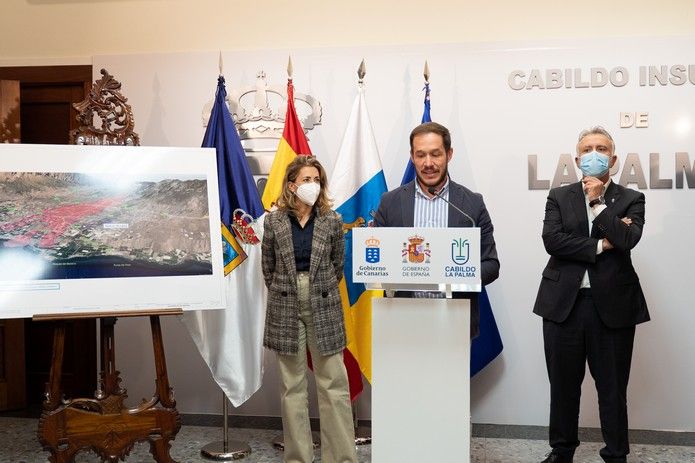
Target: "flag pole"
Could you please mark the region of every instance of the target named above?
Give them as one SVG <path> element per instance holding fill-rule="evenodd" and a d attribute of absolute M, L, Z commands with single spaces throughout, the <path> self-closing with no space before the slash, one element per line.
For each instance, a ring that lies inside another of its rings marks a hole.
<path fill-rule="evenodd" d="M 237 460 L 245 457 L 251 454 L 251 447 L 245 442 L 234 440 L 229 440 L 228 431 L 229 433 L 228 418 L 229 409 L 228 400 L 224 392 L 222 392 L 223 404 L 223 440 L 210 443 L 201 449 L 201 455 L 207 458 L 219 461 Z"/>
<path fill-rule="evenodd" d="M 355 443 L 357 445 L 371 444 L 371 427 L 359 426 L 359 421 L 357 411 L 357 402 L 359 396 L 351 403 L 352 409 L 353 421 L 354 425 Z M 358 82 L 359 87 L 363 87 L 364 83 L 364 78 L 366 74 L 366 64 L 363 58 L 357 70 Z"/>
<path fill-rule="evenodd" d="M 371 427 L 361 426 L 359 425 L 359 421 L 357 413 L 357 405 L 356 403 L 359 398 L 359 396 L 351 403 L 352 409 L 353 418 L 355 437 L 355 445 L 362 445 L 371 444 L 372 440 L 371 433 Z"/>
<path fill-rule="evenodd" d="M 224 391 L 222 391 L 223 411 L 223 440 L 210 443 L 204 446 L 200 452 L 203 457 L 219 461 L 238 460 L 246 457 L 251 454 L 251 448 L 246 442 L 234 440 L 229 441 L 229 430 L 228 421 L 229 409 L 228 400 Z M 223 77 L 223 62 L 221 50 L 220 49 L 218 58 L 219 76 Z"/>

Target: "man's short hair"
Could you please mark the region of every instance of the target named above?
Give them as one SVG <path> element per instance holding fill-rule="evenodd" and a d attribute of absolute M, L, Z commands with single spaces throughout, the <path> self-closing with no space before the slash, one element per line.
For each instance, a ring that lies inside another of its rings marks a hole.
<path fill-rule="evenodd" d="M 613 138 L 607 130 L 601 126 L 595 126 L 581 131 L 579 135 L 577 143 L 577 147 L 586 136 L 592 135 L 596 134 L 605 136 L 610 140 L 611 146 L 611 152 L 615 155 L 615 144 Z"/>
<path fill-rule="evenodd" d="M 410 135 L 410 152 L 413 153 L 413 140 L 415 136 L 430 133 L 434 133 L 441 136 L 443 141 L 444 149 L 448 153 L 451 148 L 451 136 L 449 130 L 444 126 L 435 122 L 426 122 L 414 128 Z"/>

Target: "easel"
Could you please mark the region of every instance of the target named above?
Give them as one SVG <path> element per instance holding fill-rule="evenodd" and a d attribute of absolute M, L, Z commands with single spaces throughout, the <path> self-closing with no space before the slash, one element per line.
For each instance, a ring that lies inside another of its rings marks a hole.
<path fill-rule="evenodd" d="M 66 463 L 74 461 L 75 454 L 83 449 L 91 449 L 101 457 L 102 461 L 117 462 L 129 454 L 136 442 L 148 440 L 154 459 L 160 463 L 175 463 L 169 454 L 170 441 L 174 439 L 181 425 L 173 393 L 168 380 L 159 315 L 182 314 L 182 309 L 155 309 L 148 311 L 66 314 L 35 316 L 34 320 L 58 320 L 54 333 L 53 357 L 38 430 L 38 438 L 44 449 L 51 453 L 51 463 Z M 78 112 L 80 127 L 70 133 L 71 143 L 81 145 L 102 145 L 139 146 L 139 136 L 134 131 L 134 118 L 126 97 L 120 93 L 121 84 L 102 68 L 102 78 L 96 81 L 83 101 L 72 105 Z M 120 387 L 121 380 L 115 365 L 114 329 L 116 317 L 150 316 L 156 373 L 156 386 L 153 398 L 132 409 L 125 408 L 122 403 L 127 396 L 126 390 Z M 61 382 L 65 335 L 65 319 L 100 318 L 101 354 L 100 386 L 93 399 L 62 400 Z M 93 125 L 96 118 L 101 120 L 100 128 Z"/>
<path fill-rule="evenodd" d="M 114 463 L 125 458 L 137 442 L 146 441 L 150 443 L 150 450 L 155 460 L 160 463 L 176 463 L 169 454 L 170 441 L 174 439 L 181 426 L 180 416 L 177 410 L 173 390 L 169 385 L 159 316 L 164 315 L 175 315 L 183 313 L 181 309 L 162 309 L 164 310 L 131 312 L 67 314 L 35 316 L 33 320 L 49 320 L 58 322 L 54 332 L 53 357 L 38 429 L 38 438 L 44 449 L 51 453 L 49 460 L 53 463 L 73 463 L 76 454 L 82 449 L 90 449 L 97 453 L 103 461 Z M 131 409 L 125 408 L 122 403 L 127 396 L 126 390 L 120 386 L 121 379 L 115 365 L 115 345 L 114 328 L 117 317 L 128 317 L 133 316 L 150 316 L 156 375 L 155 392 L 152 398 Z M 100 318 L 101 358 L 100 386 L 93 399 L 62 400 L 61 381 L 65 334 L 65 319 Z"/>

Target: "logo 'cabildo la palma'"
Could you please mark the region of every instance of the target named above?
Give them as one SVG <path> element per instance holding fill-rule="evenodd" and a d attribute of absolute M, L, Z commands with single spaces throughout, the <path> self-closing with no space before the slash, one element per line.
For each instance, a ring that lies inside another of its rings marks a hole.
<path fill-rule="evenodd" d="M 471 278 L 476 277 L 477 267 L 464 265 L 470 260 L 470 245 L 469 240 L 461 238 L 452 240 L 451 245 L 451 260 L 455 265 L 450 265 L 445 267 L 445 276 L 450 277 Z"/>
<path fill-rule="evenodd" d="M 451 257 L 453 262 L 458 265 L 463 265 L 467 263 L 470 257 L 470 245 L 468 240 L 460 238 L 452 240 L 451 247 Z"/>

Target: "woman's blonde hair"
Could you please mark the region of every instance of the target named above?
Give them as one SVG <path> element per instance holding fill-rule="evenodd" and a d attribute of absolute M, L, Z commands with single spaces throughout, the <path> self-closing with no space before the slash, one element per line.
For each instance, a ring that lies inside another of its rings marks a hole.
<path fill-rule="evenodd" d="M 327 193 L 327 176 L 325 170 L 318 160 L 313 156 L 298 155 L 287 167 L 282 185 L 281 194 L 277 201 L 277 205 L 278 209 L 289 212 L 296 213 L 298 197 L 288 188 L 288 183 L 296 181 L 301 169 L 305 167 L 314 167 L 319 171 L 320 185 L 321 189 L 314 207 L 321 215 L 325 214 L 331 210 L 333 204 Z"/>

